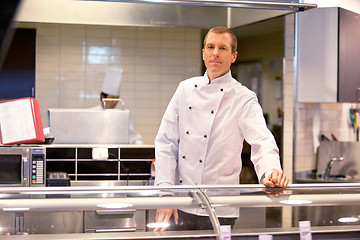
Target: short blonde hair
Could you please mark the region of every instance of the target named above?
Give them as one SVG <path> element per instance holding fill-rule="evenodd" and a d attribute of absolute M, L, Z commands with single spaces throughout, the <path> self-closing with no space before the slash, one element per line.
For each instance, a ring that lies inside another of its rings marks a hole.
<path fill-rule="evenodd" d="M 231 48 L 233 53 L 237 51 L 237 39 L 233 31 L 228 28 L 221 26 L 216 26 L 218 27 L 214 27 L 209 30 L 204 39 L 204 47 L 205 47 L 208 34 L 211 32 L 218 33 L 229 33 L 232 39 Z"/>

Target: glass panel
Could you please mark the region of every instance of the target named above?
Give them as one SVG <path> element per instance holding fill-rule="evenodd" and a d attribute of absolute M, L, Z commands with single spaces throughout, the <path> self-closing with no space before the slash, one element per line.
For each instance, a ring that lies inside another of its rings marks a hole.
<path fill-rule="evenodd" d="M 113 231 L 121 235 L 120 231 L 125 231 L 129 237 L 132 232 L 142 233 L 149 237 L 158 234 L 153 232 L 156 214 L 156 209 L 169 209 L 176 208 L 181 219 L 177 225 L 171 220 L 166 232 L 165 236 L 184 235 L 193 230 L 192 236 L 216 236 L 216 231 L 211 230 L 215 226 L 208 216 L 213 208 L 220 225 L 232 225 L 232 235 L 245 234 L 254 234 L 270 232 L 274 233 L 283 231 L 298 233 L 299 221 L 310 221 L 312 227 L 320 231 L 341 230 L 346 232 L 355 229 L 359 229 L 360 201 L 360 184 L 355 183 L 343 184 L 292 184 L 287 189 L 273 188 L 268 188 L 255 184 L 231 186 L 181 186 L 167 187 L 141 186 L 124 186 L 127 181 L 98 181 L 96 186 L 78 184 L 71 187 L 23 188 L 0 188 L 0 211 L 30 215 L 49 214 L 47 222 L 59 214 L 64 217 L 68 215 L 59 212 L 83 212 L 85 219 L 79 218 L 79 224 L 83 224 L 84 233 Z M 37 231 L 32 228 L 30 234 L 47 233 L 45 228 Z M 34 227 L 37 220 L 32 220 L 30 225 Z M 202 216 L 194 220 L 193 214 Z M 206 204 L 207 200 L 211 203 L 210 207 Z M 54 225 L 57 230 L 62 229 Z M 167 198 L 163 195 L 172 195 Z"/>
<path fill-rule="evenodd" d="M 21 183 L 21 164 L 22 156 L 20 155 L 0 155 L 0 184 L 17 184 Z"/>

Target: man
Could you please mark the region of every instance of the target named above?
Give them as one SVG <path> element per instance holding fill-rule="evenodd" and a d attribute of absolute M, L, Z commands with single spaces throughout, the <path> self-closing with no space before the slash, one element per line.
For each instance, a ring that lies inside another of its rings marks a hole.
<path fill-rule="evenodd" d="M 107 69 L 106 72 L 102 90 L 100 97 L 101 104 L 97 106 L 92 108 L 93 110 L 110 109 L 115 109 L 118 105 L 118 99 L 120 98 L 120 94 L 122 79 L 122 75 L 123 71 L 121 67 L 112 66 Z M 129 144 L 144 144 L 143 140 L 140 134 L 136 131 L 130 120 L 129 133 Z"/>
<path fill-rule="evenodd" d="M 230 65 L 235 62 L 237 55 L 237 40 L 232 31 L 224 27 L 215 27 L 210 30 L 204 39 L 203 60 L 207 69 L 204 76 L 191 78 L 180 83 L 165 112 L 155 141 L 156 157 L 156 172 L 155 185 L 161 186 L 174 185 L 203 185 L 226 184 L 238 184 L 241 170 L 241 154 L 244 138 L 252 147 L 251 159 L 260 182 L 269 187 L 286 187 L 289 181 L 281 169 L 277 145 L 271 133 L 266 126 L 262 111 L 255 93 L 243 86 L 231 76 Z M 184 221 L 193 222 L 206 216 L 206 211 L 199 209 L 186 209 L 179 211 L 175 209 L 157 209 L 156 222 L 168 222 L 172 214 L 176 224 L 181 220 L 181 224 L 189 228 Z M 221 209 L 216 209 L 221 224 L 233 224 L 238 214 L 238 209 L 221 212 Z"/>

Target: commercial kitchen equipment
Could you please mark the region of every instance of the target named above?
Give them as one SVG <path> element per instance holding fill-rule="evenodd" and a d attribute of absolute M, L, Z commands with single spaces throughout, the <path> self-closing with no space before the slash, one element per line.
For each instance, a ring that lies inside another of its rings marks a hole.
<path fill-rule="evenodd" d="M 0 146 L 0 187 L 41 187 L 45 186 L 46 164 L 46 148 L 39 146 L 23 146 L 19 147 L 15 146 Z"/>
<path fill-rule="evenodd" d="M 48 120 L 52 137 L 54 137 L 54 143 L 61 144 L 129 144 L 129 139 L 130 116 L 128 110 L 112 109 L 103 110 L 83 109 L 50 108 L 48 111 Z"/>

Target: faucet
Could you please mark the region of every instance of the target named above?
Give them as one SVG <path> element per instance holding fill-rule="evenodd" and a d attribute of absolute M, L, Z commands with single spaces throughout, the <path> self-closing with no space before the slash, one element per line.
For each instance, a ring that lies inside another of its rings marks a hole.
<path fill-rule="evenodd" d="M 343 161 L 343 157 L 335 157 L 331 159 L 327 165 L 324 176 L 325 181 L 326 180 L 328 180 L 330 176 L 330 172 L 333 164 L 335 161 Z"/>

